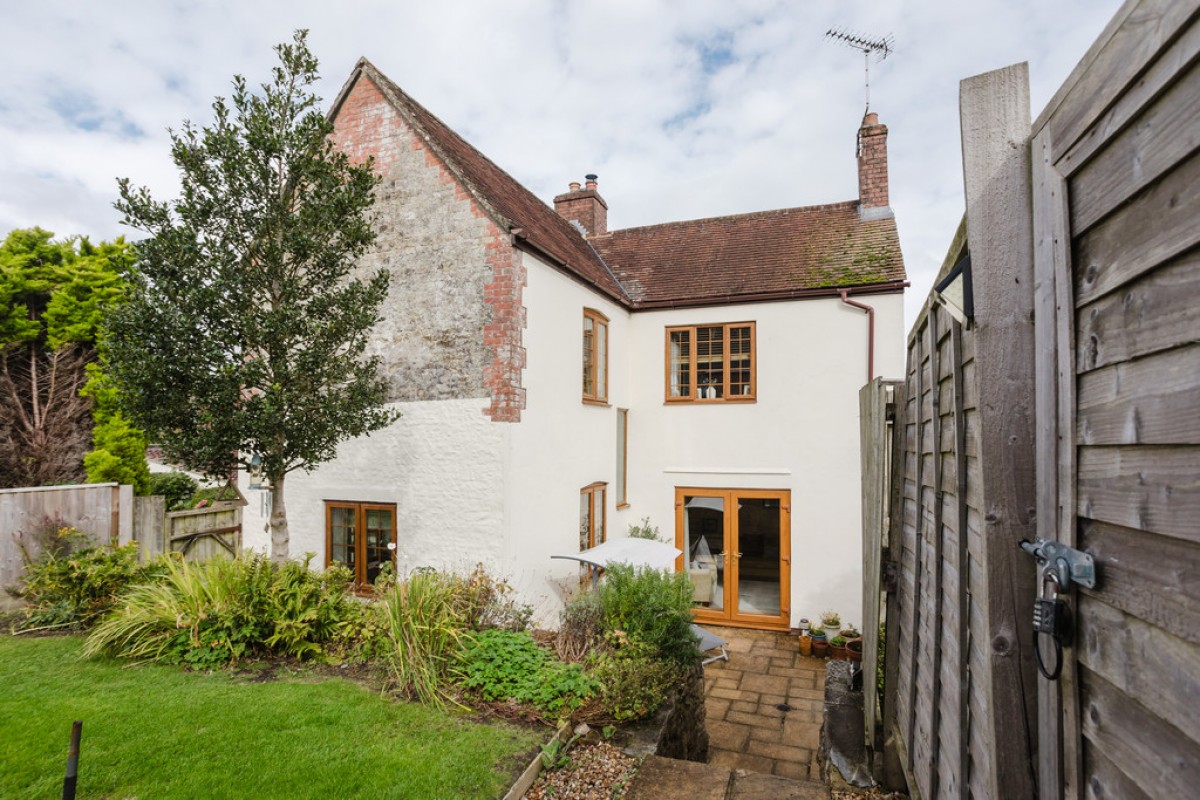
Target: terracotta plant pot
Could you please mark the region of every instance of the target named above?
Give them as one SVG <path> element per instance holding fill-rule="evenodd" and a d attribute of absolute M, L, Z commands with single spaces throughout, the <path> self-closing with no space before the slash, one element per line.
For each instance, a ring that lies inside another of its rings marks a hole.
<path fill-rule="evenodd" d="M 861 638 L 847 639 L 846 646 L 848 653 L 848 659 L 851 661 L 862 661 L 862 656 L 863 642 Z"/>
<path fill-rule="evenodd" d="M 828 650 L 828 642 L 823 638 L 817 638 L 813 637 L 812 642 L 812 652 L 815 657 L 822 658 L 826 657 Z"/>
<path fill-rule="evenodd" d="M 801 635 L 799 638 L 799 651 L 801 656 L 811 656 L 813 649 L 813 640 L 811 636 L 807 635 Z"/>
<path fill-rule="evenodd" d="M 829 648 L 830 654 L 833 659 L 842 660 L 848 660 L 847 649 L 845 646 L 831 646 Z"/>

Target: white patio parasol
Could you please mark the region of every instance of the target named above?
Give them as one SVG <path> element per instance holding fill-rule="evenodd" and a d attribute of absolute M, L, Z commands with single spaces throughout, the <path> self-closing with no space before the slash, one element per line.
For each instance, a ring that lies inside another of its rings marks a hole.
<path fill-rule="evenodd" d="M 552 555 L 551 558 L 574 560 L 596 567 L 602 568 L 611 563 L 624 564 L 670 570 L 674 568 L 676 560 L 683 552 L 670 544 L 647 539 L 628 537 L 608 541 L 589 549 L 576 554 L 562 555 Z"/>

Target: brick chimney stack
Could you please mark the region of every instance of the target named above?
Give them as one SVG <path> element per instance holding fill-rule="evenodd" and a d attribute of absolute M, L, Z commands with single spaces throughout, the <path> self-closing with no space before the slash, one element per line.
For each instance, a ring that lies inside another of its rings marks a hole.
<path fill-rule="evenodd" d="M 585 186 L 581 190 L 579 182 L 571 182 L 567 193 L 554 197 L 555 211 L 561 216 L 570 221 L 578 222 L 589 236 L 601 235 L 607 233 L 607 205 L 597 190 L 597 176 L 593 174 L 585 175 Z"/>
<path fill-rule="evenodd" d="M 878 219 L 892 216 L 889 199 L 887 153 L 887 127 L 879 122 L 876 112 L 867 112 L 858 133 L 858 145 L 857 149 L 860 204 L 860 216 L 865 219 Z"/>

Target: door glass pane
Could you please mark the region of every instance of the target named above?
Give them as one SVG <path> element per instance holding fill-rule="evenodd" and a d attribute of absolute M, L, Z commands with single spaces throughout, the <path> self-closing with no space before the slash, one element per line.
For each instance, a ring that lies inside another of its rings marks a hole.
<path fill-rule="evenodd" d="M 781 543 L 780 518 L 780 501 L 776 498 L 738 498 L 738 553 L 737 614 L 776 616 L 780 614 Z"/>
<path fill-rule="evenodd" d="M 686 569 L 693 586 L 693 601 L 695 605 L 716 610 L 724 610 L 725 561 L 724 548 L 724 522 L 725 506 L 724 499 L 719 497 L 684 496 L 683 539 Z"/>
<path fill-rule="evenodd" d="M 330 532 L 331 544 L 330 561 L 336 563 L 343 563 L 353 569 L 355 562 L 354 556 L 355 552 L 357 521 L 356 508 L 334 507 L 330 509 Z"/>
<path fill-rule="evenodd" d="M 377 579 L 384 564 L 392 562 L 392 552 L 387 545 L 392 540 L 393 512 L 389 509 L 370 509 L 366 511 L 367 521 L 365 548 L 365 580 L 371 584 Z"/>

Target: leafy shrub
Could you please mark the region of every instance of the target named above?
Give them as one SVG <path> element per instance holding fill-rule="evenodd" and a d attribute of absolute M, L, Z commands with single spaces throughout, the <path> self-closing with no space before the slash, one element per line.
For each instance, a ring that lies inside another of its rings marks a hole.
<path fill-rule="evenodd" d="M 691 629 L 691 608 L 692 586 L 686 574 L 647 568 L 613 564 L 607 569 L 605 579 L 597 589 L 605 627 L 610 632 L 621 631 L 630 641 L 649 645 L 655 657 L 684 666 L 696 663 L 700 658 L 697 639 Z"/>
<path fill-rule="evenodd" d="M 26 563 L 21 585 L 15 593 L 27 601 L 25 628 L 74 625 L 87 626 L 109 610 L 121 592 L 147 573 L 138 563 L 138 546 L 134 544 L 116 548 L 79 546 L 86 543 L 87 535 L 72 527 L 61 527 L 53 534 L 54 538 L 37 559 Z"/>
<path fill-rule="evenodd" d="M 486 700 L 495 701 L 513 700 L 521 704 L 531 706 L 544 713 L 571 712 L 596 690 L 596 681 L 584 673 L 579 664 L 566 664 L 555 659 L 544 649 L 538 646 L 529 633 L 492 629 L 474 635 L 464 647 L 455 670 L 459 686 L 476 692 Z"/>
<path fill-rule="evenodd" d="M 194 479 L 182 472 L 174 471 L 162 473 L 151 473 L 148 484 L 148 494 L 165 496 L 166 502 L 167 511 L 181 510 L 189 507 L 188 502 L 193 495 L 198 491 L 199 485 Z"/>
<path fill-rule="evenodd" d="M 88 655 L 100 654 L 184 664 L 200 669 L 224 666 L 253 654 L 275 654 L 302 658 L 322 653 L 324 644 L 333 639 L 340 622 L 350 615 L 345 576 L 334 571 L 321 576 L 308 570 L 308 561 L 276 567 L 263 555 L 249 555 L 235 559 L 216 558 L 200 563 L 166 560 L 161 578 L 133 587 L 90 635 L 83 650 Z"/>
<path fill-rule="evenodd" d="M 595 654 L 589 663 L 588 674 L 596 681 L 597 689 L 593 705 L 586 716 L 590 722 L 621 721 L 641 718 L 652 714 L 661 706 L 681 677 L 682 669 L 679 665 L 656 659 L 648 645 L 631 644 L 619 649 Z"/>

